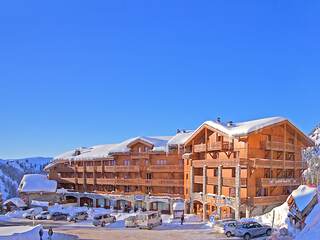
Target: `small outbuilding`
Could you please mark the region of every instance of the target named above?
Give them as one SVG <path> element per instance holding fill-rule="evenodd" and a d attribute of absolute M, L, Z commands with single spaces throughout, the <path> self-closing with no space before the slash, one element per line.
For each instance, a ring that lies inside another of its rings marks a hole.
<path fill-rule="evenodd" d="M 20 198 L 16 197 L 15 198 L 11 198 L 7 200 L 3 203 L 3 207 L 6 212 L 7 210 L 7 212 L 16 210 L 20 209 L 24 210 L 23 209 L 27 208 L 27 204 Z"/>
<path fill-rule="evenodd" d="M 306 218 L 311 211 L 318 202 L 318 193 L 316 188 L 307 186 L 305 185 L 301 185 L 295 190 L 294 190 L 290 196 L 287 201 L 289 206 L 289 212 L 288 216 L 291 222 L 297 227 L 301 229 L 304 227 Z"/>
<path fill-rule="evenodd" d="M 31 206 L 32 201 L 45 202 L 55 203 L 55 202 L 59 201 L 59 197 L 57 193 L 56 194 L 57 188 L 57 181 L 48 179 L 47 175 L 39 174 L 26 174 L 22 179 L 18 188 L 19 194 L 22 199 L 26 202 L 28 206 Z"/>

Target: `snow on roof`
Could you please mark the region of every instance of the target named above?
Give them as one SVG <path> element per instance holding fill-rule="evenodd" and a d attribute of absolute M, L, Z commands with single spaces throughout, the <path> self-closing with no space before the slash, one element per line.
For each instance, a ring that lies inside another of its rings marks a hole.
<path fill-rule="evenodd" d="M 2 204 L 5 205 L 9 203 L 11 203 L 18 207 L 18 208 L 22 208 L 27 207 L 26 203 L 20 198 L 16 197 L 12 198 L 11 198 L 7 200 Z"/>
<path fill-rule="evenodd" d="M 90 147 L 83 147 L 72 150 L 59 155 L 54 158 L 55 161 L 60 160 L 90 160 L 100 158 L 105 158 L 109 156 L 114 153 L 130 152 L 129 146 L 136 141 L 140 140 L 148 143 L 153 146 L 153 151 L 166 151 L 169 144 L 170 145 L 174 145 L 183 144 L 188 137 L 193 133 L 189 131 L 185 131 L 187 132 L 182 132 L 178 133 L 174 136 L 157 136 L 153 137 L 145 136 L 141 136 L 128 139 L 120 143 L 114 144 L 97 145 Z M 55 164 L 54 161 L 51 165 L 46 167 L 46 169 Z"/>
<path fill-rule="evenodd" d="M 19 192 L 56 192 L 57 186 L 57 182 L 54 180 L 48 180 L 47 176 L 46 175 L 38 174 L 27 174 L 23 176 L 23 177 L 18 188 Z"/>
<path fill-rule="evenodd" d="M 33 200 L 31 202 L 31 206 L 44 207 L 48 207 L 49 206 L 49 202 L 45 201 L 41 201 Z"/>
<path fill-rule="evenodd" d="M 174 136 L 168 141 L 168 145 L 183 145 L 186 141 L 193 133 L 193 131 L 189 131 L 191 130 L 183 132 L 178 133 Z"/>
<path fill-rule="evenodd" d="M 302 212 L 308 205 L 317 193 L 317 192 L 316 188 L 311 187 L 304 185 L 300 185 L 297 189 L 293 191 L 291 195 L 293 198 L 298 209 Z"/>

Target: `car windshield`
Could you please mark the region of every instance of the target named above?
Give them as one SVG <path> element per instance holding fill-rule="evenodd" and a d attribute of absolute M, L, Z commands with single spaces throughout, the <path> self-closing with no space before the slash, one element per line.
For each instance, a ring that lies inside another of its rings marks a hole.
<path fill-rule="evenodd" d="M 95 220 L 99 220 L 103 217 L 100 215 L 96 216 L 94 218 Z"/>

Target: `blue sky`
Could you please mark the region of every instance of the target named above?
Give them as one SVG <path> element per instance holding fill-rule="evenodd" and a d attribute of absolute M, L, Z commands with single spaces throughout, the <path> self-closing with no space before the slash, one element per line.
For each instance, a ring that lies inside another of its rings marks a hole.
<path fill-rule="evenodd" d="M 3 1 L 0 6 L 0 158 L 11 158 L 35 156 L 52 156 L 75 147 L 114 142 L 136 135 L 172 135 L 177 128 L 195 129 L 201 122 L 221 116 L 223 120 L 240 121 L 269 116 L 280 115 L 287 117 L 307 133 L 320 121 L 319 93 L 320 19 L 320 3 L 316 1 L 115 1 Z"/>

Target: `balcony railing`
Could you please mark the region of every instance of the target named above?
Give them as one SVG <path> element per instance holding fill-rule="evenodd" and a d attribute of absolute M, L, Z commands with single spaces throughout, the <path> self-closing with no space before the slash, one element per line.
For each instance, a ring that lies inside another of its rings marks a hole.
<path fill-rule="evenodd" d="M 149 153 L 147 152 L 142 152 L 138 153 L 131 153 L 131 158 L 134 159 L 148 159 L 149 157 Z"/>
<path fill-rule="evenodd" d="M 256 206 L 260 205 L 263 206 L 278 204 L 285 202 L 288 196 L 286 195 L 280 195 L 276 196 L 268 196 L 254 197 L 249 199 L 250 204 Z"/>
<path fill-rule="evenodd" d="M 266 141 L 266 149 L 269 150 L 282 151 L 295 152 L 295 145 L 290 143 L 279 142 L 273 141 Z"/>
<path fill-rule="evenodd" d="M 217 185 L 218 183 L 218 178 L 216 177 L 207 177 L 207 184 L 213 185 Z"/>
<path fill-rule="evenodd" d="M 184 166 L 182 165 L 149 165 L 151 166 L 147 167 L 147 170 L 153 172 L 183 172 L 184 170 Z"/>
<path fill-rule="evenodd" d="M 198 145 L 194 145 L 193 148 L 194 152 L 205 152 L 206 150 L 206 144 L 196 144 Z"/>
<path fill-rule="evenodd" d="M 275 168 L 294 169 L 305 169 L 307 166 L 306 162 L 300 161 L 275 160 L 267 159 L 255 159 L 251 158 L 250 161 L 253 167 L 258 168 Z"/>
<path fill-rule="evenodd" d="M 194 176 L 194 183 L 199 184 L 203 184 L 203 176 Z"/>
<path fill-rule="evenodd" d="M 222 185 L 225 186 L 234 187 L 236 186 L 235 179 L 236 178 L 229 178 L 223 177 L 222 180 Z M 247 179 L 245 178 L 240 178 L 240 181 L 241 187 L 245 187 L 247 184 Z"/>
<path fill-rule="evenodd" d="M 296 186 L 300 185 L 301 181 L 301 179 L 289 178 L 261 178 L 260 181 L 260 185 L 263 187 L 280 186 Z"/>
<path fill-rule="evenodd" d="M 220 165 L 227 167 L 234 167 L 238 165 L 239 164 L 242 166 L 247 166 L 248 164 L 248 160 L 246 159 L 221 160 L 215 159 L 213 160 L 193 160 L 192 162 L 192 166 L 196 168 L 201 168 L 205 165 L 208 167 L 217 167 Z"/>
<path fill-rule="evenodd" d="M 234 144 L 232 142 L 228 142 L 224 141 L 225 142 L 212 142 L 208 143 L 208 151 L 232 151 L 234 147 Z"/>

